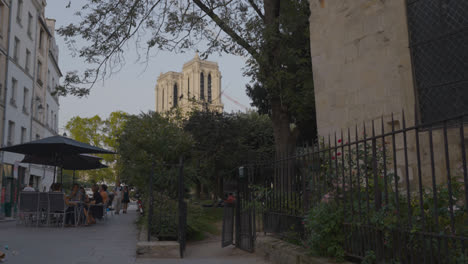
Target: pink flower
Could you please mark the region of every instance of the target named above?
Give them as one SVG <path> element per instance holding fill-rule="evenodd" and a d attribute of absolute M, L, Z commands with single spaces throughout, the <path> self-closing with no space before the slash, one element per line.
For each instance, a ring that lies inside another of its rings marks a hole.
<path fill-rule="evenodd" d="M 340 139 L 339 138 L 338 143 L 341 143 L 343 141 Z"/>
<path fill-rule="evenodd" d="M 332 156 L 332 160 L 335 160 L 335 156 Z"/>
<path fill-rule="evenodd" d="M 337 152 L 337 156 L 340 156 L 341 154 L 341 152 Z"/>

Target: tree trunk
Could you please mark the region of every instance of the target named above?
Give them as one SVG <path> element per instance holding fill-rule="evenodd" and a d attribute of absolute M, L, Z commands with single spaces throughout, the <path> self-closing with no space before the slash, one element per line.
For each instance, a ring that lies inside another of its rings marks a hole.
<path fill-rule="evenodd" d="M 271 77 L 271 75 L 278 76 L 280 77 L 272 82 L 268 82 L 270 93 L 272 93 L 270 101 L 271 107 L 271 117 L 273 125 L 276 151 L 276 157 L 283 156 L 289 156 L 294 150 L 297 136 L 291 131 L 290 126 L 291 120 L 286 107 L 282 105 L 281 101 L 282 87 L 282 81 L 280 76 L 281 66 L 281 62 L 279 56 L 281 49 L 280 42 L 277 40 L 280 39 L 279 25 L 280 7 L 281 0 L 264 0 L 264 13 L 266 29 L 265 33 L 265 46 L 264 51 L 266 55 L 265 59 L 265 63 L 259 63 L 260 67 L 261 75 Z"/>
<path fill-rule="evenodd" d="M 294 151 L 296 143 L 297 135 L 291 131 L 290 124 L 290 118 L 286 110 L 281 106 L 281 102 L 278 100 L 273 100 L 271 103 L 272 110 L 271 119 L 272 119 L 275 142 L 276 158 L 281 157 L 290 156 Z"/>

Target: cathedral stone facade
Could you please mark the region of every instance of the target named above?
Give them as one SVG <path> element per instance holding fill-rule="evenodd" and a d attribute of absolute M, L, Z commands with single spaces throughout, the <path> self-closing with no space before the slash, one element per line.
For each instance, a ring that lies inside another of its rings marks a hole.
<path fill-rule="evenodd" d="M 217 63 L 199 59 L 198 52 L 193 59 L 183 65 L 182 72 L 174 72 L 172 71 L 160 74 L 155 87 L 156 95 L 156 111 L 160 113 L 166 112 L 176 107 L 180 108 L 183 114 L 196 109 L 207 109 L 214 111 L 223 112 L 223 105 L 221 99 L 221 74 Z"/>

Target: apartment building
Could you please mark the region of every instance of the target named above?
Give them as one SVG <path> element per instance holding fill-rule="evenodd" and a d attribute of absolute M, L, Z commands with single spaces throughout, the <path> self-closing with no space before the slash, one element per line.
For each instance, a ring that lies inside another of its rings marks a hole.
<path fill-rule="evenodd" d="M 56 121 L 59 107 L 58 98 L 52 95 L 61 76 L 60 70 L 58 66 L 58 49 L 54 39 L 55 21 L 45 19 L 46 0 L 14 0 L 9 7 L 9 16 L 6 28 L 9 33 L 8 40 L 8 49 L 6 55 L 6 67 L 0 69 L 5 76 L 5 95 L 2 101 L 5 107 L 2 122 L 3 127 L 2 146 L 18 144 L 57 134 L 57 124 L 49 121 L 51 111 Z M 45 166 L 19 163 L 23 159 L 23 155 L 5 152 L 0 154 L 2 168 L 0 196 L 0 217 L 3 215 L 9 217 L 14 216 L 16 210 L 17 194 L 25 185 L 30 184 L 38 190 L 47 190 L 52 182 L 53 178 L 53 168 Z"/>
<path fill-rule="evenodd" d="M 8 50 L 9 32 L 9 28 L 10 2 L 6 0 L 0 0 L 0 121 L 0 142 L 3 138 L 4 124 L 3 120 L 5 111 L 5 102 L 6 80 L 7 64 Z M 3 178 L 0 174 L 0 218 L 2 215 L 1 211 L 2 207 L 2 200 L 4 200 L 2 194 L 2 178 Z"/>

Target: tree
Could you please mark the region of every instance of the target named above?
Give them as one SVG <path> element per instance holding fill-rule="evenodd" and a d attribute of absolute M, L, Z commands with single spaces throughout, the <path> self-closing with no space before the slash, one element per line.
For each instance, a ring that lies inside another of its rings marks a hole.
<path fill-rule="evenodd" d="M 130 116 L 123 129 L 118 140 L 118 152 L 120 155 L 122 179 L 128 184 L 136 186 L 142 191 L 146 191 L 147 181 L 153 170 L 157 172 L 154 183 L 155 191 L 176 194 L 177 182 L 177 167 L 179 156 L 187 156 L 193 144 L 191 135 L 183 131 L 175 122 L 171 121 L 168 117 L 164 117 L 155 112 L 143 113 L 137 116 Z"/>
<path fill-rule="evenodd" d="M 84 118 L 77 116 L 68 121 L 65 127 L 71 138 L 83 142 L 96 146 L 116 151 L 118 147 L 118 142 L 117 140 L 122 132 L 125 123 L 129 116 L 127 113 L 120 111 L 112 112 L 108 118 L 104 120 L 97 115 L 89 118 Z M 79 177 L 87 176 L 92 182 L 114 181 L 118 175 L 119 159 L 119 155 L 98 155 L 103 158 L 104 162 L 110 166 L 107 168 L 82 172 L 78 172 Z"/>
<path fill-rule="evenodd" d="M 152 48 L 173 51 L 183 51 L 206 43 L 207 47 L 202 53 L 203 58 L 216 51 L 250 57 L 246 74 L 259 84 L 248 89 L 254 102 L 261 101 L 265 102 L 273 123 L 277 153 L 292 153 L 299 133 L 291 124 L 298 123 L 302 128 L 309 121 L 315 122 L 315 111 L 310 112 L 311 108 L 306 106 L 314 105 L 311 78 L 308 26 L 309 9 L 307 0 L 196 0 L 189 1 L 169 0 L 89 0 L 78 13 L 83 18 L 79 24 L 71 24 L 59 29 L 58 33 L 65 37 L 70 47 L 74 46 L 76 37 L 80 37 L 89 44 L 76 51 L 87 63 L 95 64 L 96 68 L 86 70 L 81 78 L 76 72 L 68 73 L 60 92 L 81 95 L 85 95 L 99 77 L 104 78 L 123 62 L 124 45 L 131 39 L 135 40 L 138 47 L 145 40 L 147 55 Z M 143 32 L 150 32 L 150 37 L 145 36 Z M 87 89 L 82 84 L 91 84 Z M 304 99 L 312 101 L 304 104 Z"/>
<path fill-rule="evenodd" d="M 222 197 L 223 189 L 223 181 L 232 177 L 237 170 L 238 166 L 260 159 L 272 158 L 273 148 L 273 131 L 269 117 L 265 115 L 260 115 L 254 112 L 232 114 L 204 111 L 198 111 L 193 113 L 189 119 L 184 123 L 184 129 L 191 134 L 195 142 L 190 158 L 190 166 L 197 172 L 192 180 L 196 186 L 197 195 L 198 197 L 202 186 L 209 188 L 216 197 Z"/>

